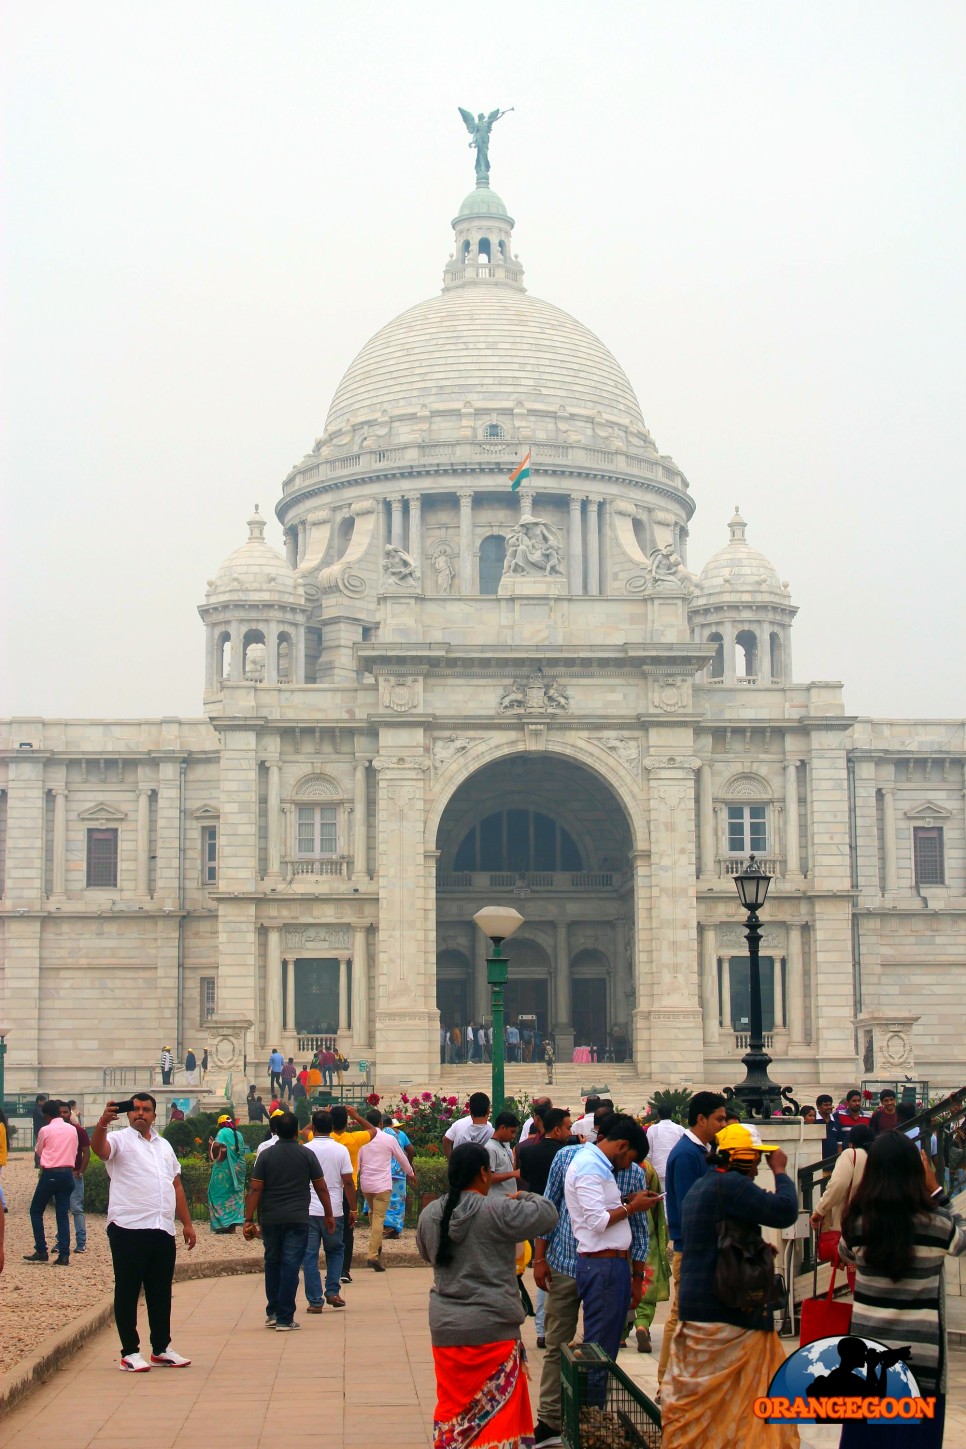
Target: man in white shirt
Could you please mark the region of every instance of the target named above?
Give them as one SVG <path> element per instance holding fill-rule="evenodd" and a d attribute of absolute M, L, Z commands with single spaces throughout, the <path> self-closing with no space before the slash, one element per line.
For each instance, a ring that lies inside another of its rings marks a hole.
<path fill-rule="evenodd" d="M 455 1147 L 465 1142 L 474 1142 L 484 1147 L 493 1135 L 493 1130 L 489 1123 L 490 1099 L 485 1092 L 474 1092 L 469 1099 L 469 1116 L 464 1116 L 454 1122 L 444 1135 L 443 1142 L 444 1155 L 449 1159 Z"/>
<path fill-rule="evenodd" d="M 335 1231 L 326 1232 L 322 1203 L 315 1194 L 310 1195 L 308 1240 L 303 1265 L 303 1272 L 309 1315 L 323 1312 L 323 1291 L 319 1266 L 320 1249 L 325 1252 L 326 1270 L 324 1301 L 335 1309 L 346 1306 L 340 1290 L 345 1253 L 344 1227 L 345 1223 L 344 1205 L 348 1205 L 349 1224 L 354 1228 L 357 1221 L 357 1201 L 350 1154 L 345 1146 L 332 1140 L 333 1122 L 329 1111 L 314 1111 L 312 1118 L 313 1138 L 305 1145 L 319 1160 L 332 1205 Z"/>
<path fill-rule="evenodd" d="M 665 1172 L 668 1155 L 676 1143 L 685 1133 L 685 1128 L 680 1124 L 672 1120 L 670 1106 L 662 1103 L 658 1108 L 658 1121 L 647 1127 L 648 1159 L 659 1176 L 662 1192 L 665 1186 Z"/>
<path fill-rule="evenodd" d="M 646 1191 L 635 1192 L 624 1202 L 613 1174 L 644 1157 L 647 1147 L 644 1131 L 630 1116 L 611 1118 L 601 1138 L 577 1151 L 568 1169 L 563 1190 L 577 1248 L 576 1285 L 584 1316 L 584 1343 L 598 1343 L 613 1360 L 617 1358 L 628 1309 L 639 1304 L 644 1288 L 644 1265 L 634 1268 L 633 1279 L 628 1254 L 632 1240 L 628 1218 L 637 1213 L 646 1213 L 659 1199 L 659 1195 Z M 589 1385 L 593 1401 L 601 1386 Z"/>
<path fill-rule="evenodd" d="M 596 1141 L 596 1132 L 594 1126 L 594 1116 L 598 1109 L 605 1106 L 613 1112 L 613 1103 L 611 1099 L 602 1098 L 598 1095 L 592 1094 L 586 1098 L 583 1115 L 577 1118 L 572 1125 L 572 1133 L 582 1141 L 592 1143 Z"/>
<path fill-rule="evenodd" d="M 179 1162 L 171 1146 L 155 1129 L 156 1101 L 149 1093 L 135 1093 L 127 1110 L 128 1128 L 108 1133 L 108 1127 L 118 1118 L 118 1104 L 108 1101 L 91 1137 L 91 1150 L 106 1163 L 110 1184 L 107 1225 L 115 1276 L 114 1315 L 121 1343 L 121 1371 L 144 1372 L 153 1367 L 187 1367 L 191 1362 L 173 1350 L 170 1339 L 171 1293 L 176 1256 L 174 1219 L 179 1219 L 187 1249 L 195 1247 L 196 1236 L 181 1180 Z M 153 1349 L 149 1363 L 141 1356 L 137 1320 L 138 1297 L 143 1286 Z"/>
<path fill-rule="evenodd" d="M 369 1209 L 370 1221 L 370 1239 L 367 1266 L 378 1272 L 386 1271 L 381 1259 L 384 1221 L 392 1193 L 392 1162 L 396 1162 L 415 1184 L 415 1176 L 411 1164 L 394 1136 L 381 1130 L 382 1114 L 378 1109 L 371 1109 L 365 1120 L 378 1129 L 370 1141 L 361 1147 L 358 1160 L 359 1189 L 363 1192 Z"/>

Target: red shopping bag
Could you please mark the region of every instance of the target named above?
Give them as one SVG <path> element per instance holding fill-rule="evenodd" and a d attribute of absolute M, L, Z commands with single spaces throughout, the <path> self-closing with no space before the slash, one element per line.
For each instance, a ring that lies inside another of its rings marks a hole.
<path fill-rule="evenodd" d="M 824 1229 L 819 1235 L 816 1248 L 818 1261 L 836 1265 L 839 1261 L 839 1244 L 841 1237 L 841 1230 Z"/>
<path fill-rule="evenodd" d="M 813 1297 L 803 1301 L 801 1307 L 800 1348 L 821 1338 L 846 1336 L 850 1333 L 853 1303 L 834 1301 L 834 1293 L 837 1265 L 833 1265 L 827 1296 Z"/>

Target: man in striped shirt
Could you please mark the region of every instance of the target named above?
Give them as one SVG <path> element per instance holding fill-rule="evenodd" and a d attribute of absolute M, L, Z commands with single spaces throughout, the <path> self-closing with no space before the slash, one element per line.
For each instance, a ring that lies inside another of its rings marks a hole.
<path fill-rule="evenodd" d="M 561 1445 L 561 1384 L 560 1349 L 576 1335 L 580 1307 L 577 1290 L 577 1245 L 565 1198 L 565 1176 L 574 1158 L 584 1146 L 564 1146 L 554 1157 L 544 1194 L 558 1209 L 558 1224 L 548 1239 L 536 1238 L 534 1245 L 534 1279 L 547 1295 L 545 1327 L 546 1349 L 541 1378 L 538 1418 L 534 1436 L 535 1446 Z M 649 1245 L 646 1213 L 630 1217 L 632 1269 L 635 1275 L 644 1274 Z M 615 1181 L 621 1198 L 646 1190 L 645 1176 L 639 1165 L 632 1165 L 615 1171 Z M 595 1115 L 595 1129 L 604 1132 L 618 1118 L 608 1109 L 604 1109 Z M 644 1280 L 635 1276 L 635 1283 Z"/>

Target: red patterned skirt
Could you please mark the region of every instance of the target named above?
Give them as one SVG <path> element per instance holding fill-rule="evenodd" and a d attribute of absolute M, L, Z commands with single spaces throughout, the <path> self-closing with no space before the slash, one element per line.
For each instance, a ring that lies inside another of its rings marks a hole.
<path fill-rule="evenodd" d="M 528 1449 L 533 1443 L 534 1426 L 527 1384 L 524 1348 L 519 1340 L 510 1340 L 482 1345 L 433 1348 L 437 1385 L 437 1401 L 434 1419 L 434 1449 L 519 1449 Z"/>

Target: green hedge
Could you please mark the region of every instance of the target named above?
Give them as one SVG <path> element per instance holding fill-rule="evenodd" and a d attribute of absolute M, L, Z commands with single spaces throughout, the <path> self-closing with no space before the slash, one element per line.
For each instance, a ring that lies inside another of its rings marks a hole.
<path fill-rule="evenodd" d="M 447 1165 L 445 1160 L 433 1157 L 416 1157 L 414 1164 L 419 1186 L 416 1194 L 410 1190 L 407 1201 L 406 1224 L 411 1227 L 416 1223 L 424 1195 L 441 1196 L 447 1191 Z M 207 1220 L 207 1199 L 211 1168 L 211 1164 L 207 1157 L 186 1157 L 181 1160 L 182 1181 L 192 1217 Z M 85 1210 L 92 1214 L 107 1214 L 109 1180 L 105 1165 L 100 1159 L 92 1155 L 85 1176 Z M 250 1182 L 255 1153 L 246 1154 L 246 1190 Z"/>

